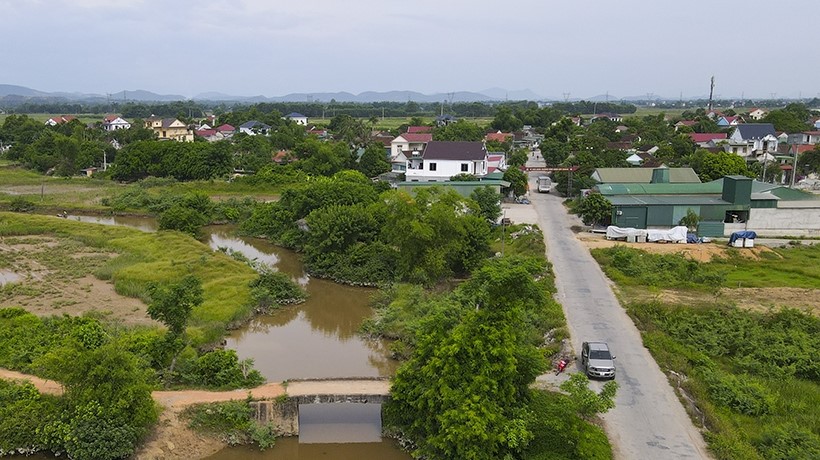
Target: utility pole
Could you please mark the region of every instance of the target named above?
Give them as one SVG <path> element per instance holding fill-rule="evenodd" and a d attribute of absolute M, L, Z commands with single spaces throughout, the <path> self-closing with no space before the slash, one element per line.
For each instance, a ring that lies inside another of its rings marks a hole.
<path fill-rule="evenodd" d="M 501 240 L 502 244 L 502 249 L 501 253 L 503 259 L 504 256 L 505 244 L 505 231 L 506 225 L 505 214 L 506 210 L 502 210 L 502 218 L 501 222 L 502 230 L 502 236 Z"/>
<path fill-rule="evenodd" d="M 710 111 L 713 109 L 713 97 L 714 93 L 715 81 L 714 76 L 712 76 L 710 82 L 710 89 L 708 105 L 707 110 Z"/>

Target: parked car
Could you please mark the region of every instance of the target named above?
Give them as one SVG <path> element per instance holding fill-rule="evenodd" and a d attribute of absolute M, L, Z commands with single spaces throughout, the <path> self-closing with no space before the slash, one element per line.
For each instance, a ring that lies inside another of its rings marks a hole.
<path fill-rule="evenodd" d="M 616 370 L 614 361 L 615 357 L 611 355 L 607 343 L 601 342 L 584 342 L 582 346 L 581 357 L 581 363 L 588 377 L 592 377 L 614 379 Z"/>

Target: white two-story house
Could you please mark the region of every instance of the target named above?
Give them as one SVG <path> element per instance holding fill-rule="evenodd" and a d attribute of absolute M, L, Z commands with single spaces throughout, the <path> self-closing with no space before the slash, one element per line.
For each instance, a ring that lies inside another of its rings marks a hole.
<path fill-rule="evenodd" d="M 121 129 L 128 129 L 131 127 L 131 123 L 117 115 L 110 115 L 105 117 L 102 123 L 103 129 L 107 131 L 113 131 Z"/>
<path fill-rule="evenodd" d="M 728 142 L 724 146 L 724 150 L 742 156 L 748 161 L 752 161 L 756 160 L 761 161 L 768 157 L 772 158 L 777 153 L 778 139 L 776 132 L 772 124 L 768 123 L 749 123 L 737 125 L 728 138 Z"/>
<path fill-rule="evenodd" d="M 432 141 L 427 143 L 423 151 L 419 155 L 413 154 L 407 162 L 406 180 L 410 182 L 440 182 L 447 181 L 451 177 L 462 173 L 471 174 L 479 178 L 488 175 L 488 154 L 483 142 L 472 142 L 462 141 L 458 142 Z"/>
<path fill-rule="evenodd" d="M 432 141 L 432 133 L 403 133 L 391 141 L 390 148 L 390 159 L 392 167 L 392 171 L 404 173 L 406 169 L 408 160 L 414 156 L 419 156 L 424 149 L 428 142 Z"/>

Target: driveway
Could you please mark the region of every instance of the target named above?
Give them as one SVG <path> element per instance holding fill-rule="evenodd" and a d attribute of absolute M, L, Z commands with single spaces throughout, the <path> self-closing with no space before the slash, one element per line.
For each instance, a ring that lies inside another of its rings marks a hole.
<path fill-rule="evenodd" d="M 578 224 L 576 218 L 568 215 L 562 203 L 563 198 L 553 192 L 549 194 L 530 193 L 530 199 L 538 217 L 538 223 L 544 233 L 548 258 L 553 265 L 556 278 L 557 298 L 562 305 L 567 318 L 573 346 L 577 354 L 583 341 L 603 341 L 608 343 L 616 359 L 617 371 L 616 380 L 620 385 L 615 408 L 603 416 L 606 431 L 612 444 L 616 459 L 689 459 L 710 458 L 701 434 L 693 425 L 663 373 L 643 345 L 639 332 L 617 300 L 610 287 L 610 283 L 589 253 L 574 236 L 569 226 Z M 552 381 L 555 375 L 545 374 L 539 381 Z M 601 388 L 602 382 L 592 382 L 592 388 Z M 579 359 L 571 371 L 578 371 Z"/>

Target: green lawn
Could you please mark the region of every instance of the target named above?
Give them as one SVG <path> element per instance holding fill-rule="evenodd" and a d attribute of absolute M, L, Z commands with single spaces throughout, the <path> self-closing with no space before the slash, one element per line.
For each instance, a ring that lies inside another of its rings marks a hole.
<path fill-rule="evenodd" d="M 770 252 L 762 252 L 760 261 L 741 256 L 732 250 L 729 258 L 713 261 L 710 265 L 727 273 L 725 286 L 730 288 L 743 287 L 784 287 L 820 289 L 820 245 L 814 245 L 789 248 L 777 248 Z"/>

